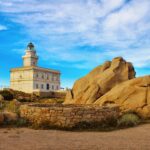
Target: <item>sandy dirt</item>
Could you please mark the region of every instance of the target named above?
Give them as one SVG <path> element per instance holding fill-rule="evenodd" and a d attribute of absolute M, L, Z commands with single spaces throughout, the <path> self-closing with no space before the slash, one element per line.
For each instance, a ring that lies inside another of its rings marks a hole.
<path fill-rule="evenodd" d="M 36 130 L 24 128 L 16 129 L 11 129 L 3 128 L 5 129 L 0 129 L 0 150 L 150 150 L 150 124 L 145 124 L 147 125 L 143 125 L 133 128 L 126 129 L 109 132 L 73 132 L 67 131 L 45 130 Z"/>

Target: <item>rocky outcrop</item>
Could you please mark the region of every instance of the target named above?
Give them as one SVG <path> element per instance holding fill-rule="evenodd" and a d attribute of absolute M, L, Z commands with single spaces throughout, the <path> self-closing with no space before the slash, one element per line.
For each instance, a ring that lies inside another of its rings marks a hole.
<path fill-rule="evenodd" d="M 13 122 L 18 120 L 18 116 L 17 113 L 11 112 L 6 112 L 8 111 L 4 112 L 3 113 L 4 117 L 6 122 Z"/>
<path fill-rule="evenodd" d="M 0 125 L 4 124 L 5 123 L 9 124 L 7 123 L 13 123 L 17 121 L 18 121 L 19 117 L 17 113 L 5 111 L 3 112 L 1 112 L 0 115 Z"/>
<path fill-rule="evenodd" d="M 135 78 L 135 72 L 133 67 L 131 63 L 127 62 L 121 57 L 117 57 L 110 61 L 105 62 L 103 65 L 97 67 L 84 77 L 76 81 L 74 85 L 72 90 L 68 91 L 66 98 L 64 103 L 67 104 L 90 104 L 94 103 L 98 99 L 104 95 L 114 87 L 119 84 L 125 81 Z"/>
<path fill-rule="evenodd" d="M 98 100 L 94 103 L 102 106 L 106 105 L 115 104 L 119 105 L 123 112 L 124 111 L 132 111 L 136 112 L 142 117 L 146 118 L 150 118 L 150 76 L 144 76 L 146 77 L 141 77 L 133 79 L 129 81 L 127 81 L 116 86 L 111 90 L 108 92 L 103 96 L 98 99 Z"/>

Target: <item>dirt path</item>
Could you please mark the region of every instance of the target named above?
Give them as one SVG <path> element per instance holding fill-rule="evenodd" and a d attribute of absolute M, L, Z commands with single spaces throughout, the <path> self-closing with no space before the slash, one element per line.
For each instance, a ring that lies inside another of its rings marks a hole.
<path fill-rule="evenodd" d="M 110 132 L 69 132 L 65 131 L 45 130 L 34 130 L 25 128 L 15 129 L 0 129 L 0 150 L 150 150 L 150 124 L 146 124 L 138 127 Z"/>

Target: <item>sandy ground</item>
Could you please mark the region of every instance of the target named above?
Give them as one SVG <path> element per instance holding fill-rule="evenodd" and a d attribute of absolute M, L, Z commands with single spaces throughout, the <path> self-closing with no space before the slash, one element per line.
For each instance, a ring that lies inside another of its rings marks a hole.
<path fill-rule="evenodd" d="M 67 131 L 45 130 L 34 130 L 25 128 L 15 129 L 9 129 L 3 128 L 5 129 L 0 129 L 0 150 L 150 150 L 150 124 L 145 124 L 147 125 L 143 125 L 133 128 L 121 130 L 109 132 L 73 132 Z"/>

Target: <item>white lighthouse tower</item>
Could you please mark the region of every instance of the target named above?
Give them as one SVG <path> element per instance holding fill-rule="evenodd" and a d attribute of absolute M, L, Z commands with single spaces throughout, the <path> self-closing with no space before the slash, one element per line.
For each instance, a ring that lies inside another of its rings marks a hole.
<path fill-rule="evenodd" d="M 23 61 L 24 67 L 35 66 L 37 66 L 38 61 L 38 57 L 36 53 L 36 51 L 34 45 L 30 42 L 27 46 L 26 52 L 25 56 L 21 57 L 23 58 Z"/>

